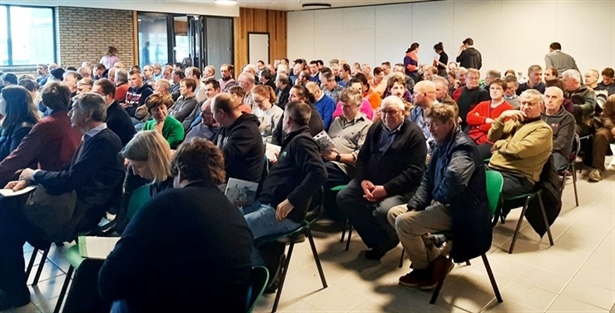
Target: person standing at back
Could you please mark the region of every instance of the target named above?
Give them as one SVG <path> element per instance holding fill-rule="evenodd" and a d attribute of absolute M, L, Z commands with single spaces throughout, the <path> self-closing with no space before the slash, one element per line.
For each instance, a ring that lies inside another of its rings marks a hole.
<path fill-rule="evenodd" d="M 468 69 L 472 68 L 480 70 L 482 66 L 482 55 L 477 49 L 473 47 L 474 43 L 473 38 L 467 38 L 461 43 L 463 43 L 461 47 L 458 55 L 456 61 L 460 63 L 460 67 L 463 67 Z"/>
<path fill-rule="evenodd" d="M 555 67 L 560 75 L 559 77 L 562 78 L 562 74 L 569 69 L 573 69 L 580 72 L 577 66 L 575 59 L 571 56 L 561 51 L 561 44 L 558 42 L 552 42 L 549 47 L 549 53 L 545 55 L 545 63 L 547 68 L 551 67 Z"/>

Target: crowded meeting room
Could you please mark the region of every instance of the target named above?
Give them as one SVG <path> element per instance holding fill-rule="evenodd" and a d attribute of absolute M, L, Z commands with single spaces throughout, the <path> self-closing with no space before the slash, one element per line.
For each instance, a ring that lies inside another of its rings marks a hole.
<path fill-rule="evenodd" d="M 615 0 L 326 0 L 322 1 L 184 0 L 137 1 L 0 0 L 0 313 L 303 312 L 615 312 Z"/>

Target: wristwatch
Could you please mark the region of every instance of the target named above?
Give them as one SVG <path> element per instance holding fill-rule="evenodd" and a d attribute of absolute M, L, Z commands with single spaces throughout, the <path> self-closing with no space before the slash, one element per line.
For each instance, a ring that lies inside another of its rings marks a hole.
<path fill-rule="evenodd" d="M 341 155 L 338 153 L 337 152 L 335 159 L 338 163 L 339 162 L 341 161 Z"/>

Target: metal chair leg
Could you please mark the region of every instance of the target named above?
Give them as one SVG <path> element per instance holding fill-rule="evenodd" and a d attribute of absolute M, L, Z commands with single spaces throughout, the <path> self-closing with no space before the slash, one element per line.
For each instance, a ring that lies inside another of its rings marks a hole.
<path fill-rule="evenodd" d="M 293 250 L 295 242 L 296 241 L 292 240 L 291 239 L 288 252 L 281 271 L 280 281 L 279 285 L 274 302 L 273 308 L 272 309 L 272 313 L 276 313 L 277 309 L 281 295 L 289 265 Z"/>
<path fill-rule="evenodd" d="M 574 164 L 572 164 L 572 176 L 574 192 L 576 206 L 578 207 L 579 205 L 577 189 L 576 183 L 577 181 L 577 175 L 576 173 Z"/>
<path fill-rule="evenodd" d="M 448 274 L 446 271 L 442 276 L 435 289 L 429 302 L 431 304 L 435 304 L 435 303 L 443 285 L 445 279 Z"/>
<path fill-rule="evenodd" d="M 508 252 L 510 255 L 513 252 L 516 241 L 517 235 L 520 229 L 526 211 L 530 200 L 532 196 L 528 196 L 526 199 L 525 203 L 522 210 L 516 227 L 511 244 L 511 245 Z"/>
<path fill-rule="evenodd" d="M 318 253 L 310 230 L 309 227 L 305 227 L 305 233 L 308 238 L 312 252 L 314 259 L 316 263 L 319 274 L 323 285 L 323 289 L 328 287 L 325 277 L 324 272 L 322 268 Z"/>
<path fill-rule="evenodd" d="M 555 245 L 554 244 L 548 221 L 544 207 L 541 194 L 540 191 L 538 194 L 538 198 L 542 214 L 545 225 L 547 232 L 549 240 L 551 246 Z"/>
<path fill-rule="evenodd" d="M 53 312 L 55 313 L 59 313 L 63 303 L 65 297 L 74 271 L 74 267 L 70 266 L 66 274 L 65 280 L 62 287 L 59 297 L 58 297 L 56 305 Z"/>
<path fill-rule="evenodd" d="M 34 278 L 32 284 L 32 286 L 36 286 L 37 285 L 39 280 L 42 273 L 43 268 L 47 258 L 50 248 L 48 248 L 44 250 L 44 251 L 38 267 Z"/>
<path fill-rule="evenodd" d="M 349 224 L 349 227 L 347 241 L 345 251 L 348 251 L 349 249 L 350 244 L 351 240 L 353 227 L 352 224 Z"/>
<path fill-rule="evenodd" d="M 341 235 L 340 242 L 344 242 L 345 237 L 346 233 L 349 223 L 350 223 L 348 219 L 346 219 L 346 222 L 345 222 L 343 230 Z"/>
<path fill-rule="evenodd" d="M 404 259 L 405 250 L 402 247 L 402 250 L 399 263 L 399 268 L 402 268 Z"/>
<path fill-rule="evenodd" d="M 31 272 L 33 267 L 39 250 L 37 248 L 33 248 L 35 249 L 32 251 L 31 257 L 29 261 L 28 266 L 26 270 L 26 278 L 28 278 Z"/>
<path fill-rule="evenodd" d="M 467 266 L 470 266 L 471 265 L 470 260 L 468 260 L 465 262 Z"/>
<path fill-rule="evenodd" d="M 502 304 L 503 300 L 500 294 L 499 289 L 496 282 L 491 268 L 485 253 L 481 255 L 481 256 L 488 274 L 491 283 L 494 290 L 495 295 L 498 302 Z"/>

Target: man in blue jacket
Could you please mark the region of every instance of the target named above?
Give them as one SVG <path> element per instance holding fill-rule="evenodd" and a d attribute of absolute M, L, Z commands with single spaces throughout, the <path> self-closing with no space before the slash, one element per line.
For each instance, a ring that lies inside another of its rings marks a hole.
<path fill-rule="evenodd" d="M 484 253 L 490 248 L 492 236 L 489 210 L 487 206 L 485 171 L 482 158 L 472 140 L 460 130 L 456 123 L 454 108 L 443 104 L 436 104 L 425 112 L 426 121 L 434 138 L 438 144 L 434 150 L 426 173 L 417 191 L 407 205 L 401 205 L 391 209 L 388 216 L 389 221 L 395 228 L 402 244 L 415 270 L 399 279 L 399 284 L 407 286 L 419 286 L 423 291 L 435 288 L 441 277 L 454 266 L 450 260 L 442 255 L 443 251 L 435 246 L 428 236 L 431 232 L 452 231 L 454 240 L 451 255 L 456 262 L 463 262 Z"/>

